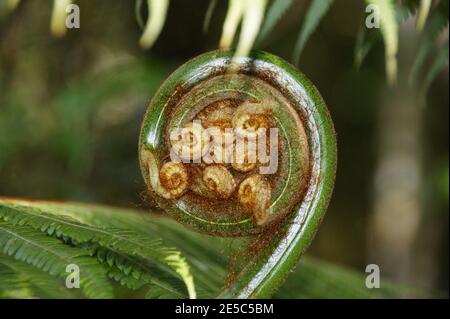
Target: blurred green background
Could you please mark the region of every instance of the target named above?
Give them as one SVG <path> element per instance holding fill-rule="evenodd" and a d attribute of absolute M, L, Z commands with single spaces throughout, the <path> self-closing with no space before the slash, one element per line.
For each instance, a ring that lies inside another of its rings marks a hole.
<path fill-rule="evenodd" d="M 52 1 L 23 0 L 13 12 L 0 11 L 0 195 L 29 198 L 97 202 L 128 207 L 147 207 L 144 198 L 145 187 L 139 171 L 137 145 L 140 124 L 147 105 L 155 90 L 173 70 L 192 57 L 217 48 L 227 7 L 227 1 L 220 1 L 213 15 L 208 34 L 202 32 L 202 24 L 209 0 L 172 0 L 165 25 L 154 47 L 147 52 L 138 46 L 141 29 L 136 21 L 134 1 L 86 0 L 76 1 L 81 11 L 81 28 L 70 30 L 64 38 L 56 39 L 50 36 L 49 29 Z M 418 88 L 407 84 L 408 74 L 420 37 L 408 21 L 400 28 L 399 79 L 397 86 L 390 88 L 386 85 L 384 70 L 384 50 L 382 41 L 376 45 L 358 72 L 354 67 L 355 38 L 366 8 L 361 0 L 336 1 L 308 43 L 300 59 L 299 69 L 314 82 L 327 103 L 336 127 L 339 153 L 338 172 L 334 195 L 327 215 L 308 253 L 363 272 L 367 264 L 379 264 L 382 277 L 420 287 L 448 291 L 449 248 L 448 225 L 448 142 L 448 68 L 438 76 L 431 86 L 424 105 L 418 97 Z M 297 0 L 280 22 L 271 36 L 257 47 L 290 60 L 307 2 Z"/>

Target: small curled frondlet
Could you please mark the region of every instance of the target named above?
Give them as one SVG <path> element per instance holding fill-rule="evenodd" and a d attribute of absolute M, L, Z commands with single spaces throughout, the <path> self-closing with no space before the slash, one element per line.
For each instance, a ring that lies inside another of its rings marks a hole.
<path fill-rule="evenodd" d="M 208 140 L 203 133 L 204 129 L 202 125 L 198 122 L 192 122 L 194 123 L 189 123 L 181 129 L 180 133 L 174 141 L 171 136 L 172 149 L 179 158 L 184 161 L 196 161 L 200 159 L 207 151 L 208 144 Z"/>
<path fill-rule="evenodd" d="M 203 181 L 208 189 L 214 193 L 217 197 L 225 199 L 230 197 L 236 188 L 236 184 L 233 176 L 224 166 L 218 165 L 212 165 L 206 167 L 203 172 Z"/>
<path fill-rule="evenodd" d="M 271 127 L 269 117 L 266 110 L 262 104 L 256 103 L 244 102 L 236 111 L 232 119 L 232 124 L 235 129 L 238 135 L 247 137 L 252 138 L 256 138 L 258 135 L 258 129 L 262 128 L 267 129 Z"/>
<path fill-rule="evenodd" d="M 233 169 L 242 172 L 248 172 L 252 170 L 256 167 L 257 159 L 257 148 L 255 143 L 242 140 L 240 138 L 234 145 L 234 149 L 233 156 L 234 156 L 232 164 Z"/>
<path fill-rule="evenodd" d="M 209 106 L 198 115 L 198 119 L 202 121 L 202 124 L 206 127 L 220 127 L 221 129 L 230 128 L 232 127 L 231 124 L 232 117 L 235 110 L 233 101 L 227 100 L 221 100 L 223 101 L 218 101 Z"/>
<path fill-rule="evenodd" d="M 268 180 L 260 174 L 251 173 L 265 161 L 258 152 L 261 143 L 265 143 L 266 148 L 260 151 L 267 150 L 268 139 L 264 134 L 268 131 L 258 129 L 269 129 L 275 126 L 269 102 L 259 103 L 247 101 L 239 102 L 228 100 L 214 102 L 196 114 L 192 121 L 178 129 L 172 131 L 170 137 L 170 157 L 173 161 L 163 165 L 159 170 L 157 160 L 149 161 L 149 180 L 156 193 L 166 199 L 177 199 L 189 191 L 200 197 L 190 198 L 188 193 L 187 200 L 212 200 L 212 206 L 224 200 L 233 201 L 232 205 L 244 216 L 248 213 L 252 215 L 254 224 L 261 226 L 267 222 L 271 201 L 271 191 L 272 187 Z"/>
<path fill-rule="evenodd" d="M 271 205 L 271 186 L 267 179 L 262 176 L 258 174 L 253 174 L 243 180 L 239 186 L 238 193 L 238 197 L 239 201 L 245 209 L 251 212 L 255 221 L 259 225 L 263 225 L 267 220 L 269 216 L 269 209 Z"/>
<path fill-rule="evenodd" d="M 181 163 L 173 162 L 168 162 L 163 165 L 160 170 L 159 174 L 159 178 L 160 182 L 159 186 L 156 190 L 161 196 L 167 199 L 173 199 L 177 198 L 181 196 L 187 191 L 188 187 L 189 180 L 189 176 L 187 168 Z"/>

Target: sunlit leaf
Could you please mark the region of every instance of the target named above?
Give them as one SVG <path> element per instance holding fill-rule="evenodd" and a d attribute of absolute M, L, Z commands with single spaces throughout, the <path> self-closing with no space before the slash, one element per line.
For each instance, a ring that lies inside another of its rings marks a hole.
<path fill-rule="evenodd" d="M 145 49 L 152 47 L 162 30 L 166 18 L 167 12 L 169 5 L 169 0 L 147 0 L 148 10 L 148 18 L 145 26 L 144 31 L 139 41 L 141 47 Z"/>
<path fill-rule="evenodd" d="M 422 30 L 425 25 L 431 6 L 431 0 L 421 0 L 416 22 L 416 27 L 418 31 L 422 31 Z"/>
<path fill-rule="evenodd" d="M 233 42 L 235 35 L 237 29 L 242 19 L 246 5 L 246 0 L 229 0 L 229 3 L 227 12 L 223 26 L 222 34 L 219 45 L 220 48 L 230 48 Z"/>
<path fill-rule="evenodd" d="M 67 30 L 66 25 L 67 12 L 66 11 L 67 6 L 71 4 L 73 0 L 54 0 L 53 8 L 52 13 L 51 19 L 50 30 L 51 34 L 55 37 L 61 37 L 65 35 Z"/>
<path fill-rule="evenodd" d="M 236 48 L 235 56 L 239 57 L 242 56 L 247 56 L 252 48 L 260 29 L 264 16 L 265 8 L 268 0 L 253 0 L 251 1 L 247 0 L 242 25 L 239 41 Z"/>
<path fill-rule="evenodd" d="M 135 5 L 135 16 L 139 26 L 140 26 L 141 30 L 145 28 L 145 23 L 141 13 L 144 1 L 145 0 L 136 0 Z"/>

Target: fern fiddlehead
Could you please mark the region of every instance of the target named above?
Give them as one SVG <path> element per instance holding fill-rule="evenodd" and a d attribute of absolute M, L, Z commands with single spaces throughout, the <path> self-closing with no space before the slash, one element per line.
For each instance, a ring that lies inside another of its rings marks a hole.
<path fill-rule="evenodd" d="M 263 245 L 220 296 L 226 298 L 254 298 L 269 297 L 283 281 L 310 243 L 326 210 L 333 188 L 336 166 L 336 146 L 334 129 L 324 102 L 315 87 L 291 65 L 268 53 L 253 51 L 248 58 L 233 58 L 233 51 L 215 51 L 200 56 L 188 62 L 172 74 L 153 97 L 144 119 L 140 136 L 139 151 L 141 170 L 152 198 L 168 214 L 180 222 L 204 233 L 221 236 L 252 236 Z"/>

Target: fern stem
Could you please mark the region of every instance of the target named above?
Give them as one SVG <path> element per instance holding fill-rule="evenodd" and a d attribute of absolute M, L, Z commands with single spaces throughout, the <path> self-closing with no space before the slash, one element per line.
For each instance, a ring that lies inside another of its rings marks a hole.
<path fill-rule="evenodd" d="M 264 52 L 253 51 L 248 58 L 233 58 L 234 51 L 213 51 L 193 59 L 177 70 L 161 87 L 152 100 L 143 122 L 140 139 L 141 169 L 151 194 L 166 213 L 181 222 L 200 231 L 222 236 L 256 235 L 253 242 L 261 247 L 238 274 L 231 285 L 219 295 L 224 298 L 262 298 L 271 296 L 281 284 L 312 241 L 326 210 L 333 189 L 336 167 L 336 140 L 332 122 L 324 102 L 317 90 L 304 75 L 283 60 Z M 167 149 L 165 134 L 200 112 L 204 98 L 228 98 L 237 92 L 241 98 L 247 95 L 254 99 L 260 99 L 270 104 L 263 90 L 270 90 L 272 95 L 282 94 L 286 104 L 272 110 L 272 115 L 280 126 L 286 145 L 285 153 L 280 155 L 286 165 L 280 174 L 287 174 L 281 191 L 274 193 L 271 214 L 272 222 L 267 225 L 258 225 L 250 219 L 234 220 L 216 209 L 212 218 L 221 218 L 219 222 L 213 220 L 203 210 L 208 208 L 206 204 L 197 206 L 189 201 L 189 194 L 178 199 L 163 199 L 153 192 L 147 174 L 156 174 Z M 302 126 L 307 133 L 305 141 L 302 137 Z M 237 72 L 230 75 L 228 70 L 231 66 Z M 286 214 L 280 213 L 287 209 Z"/>

